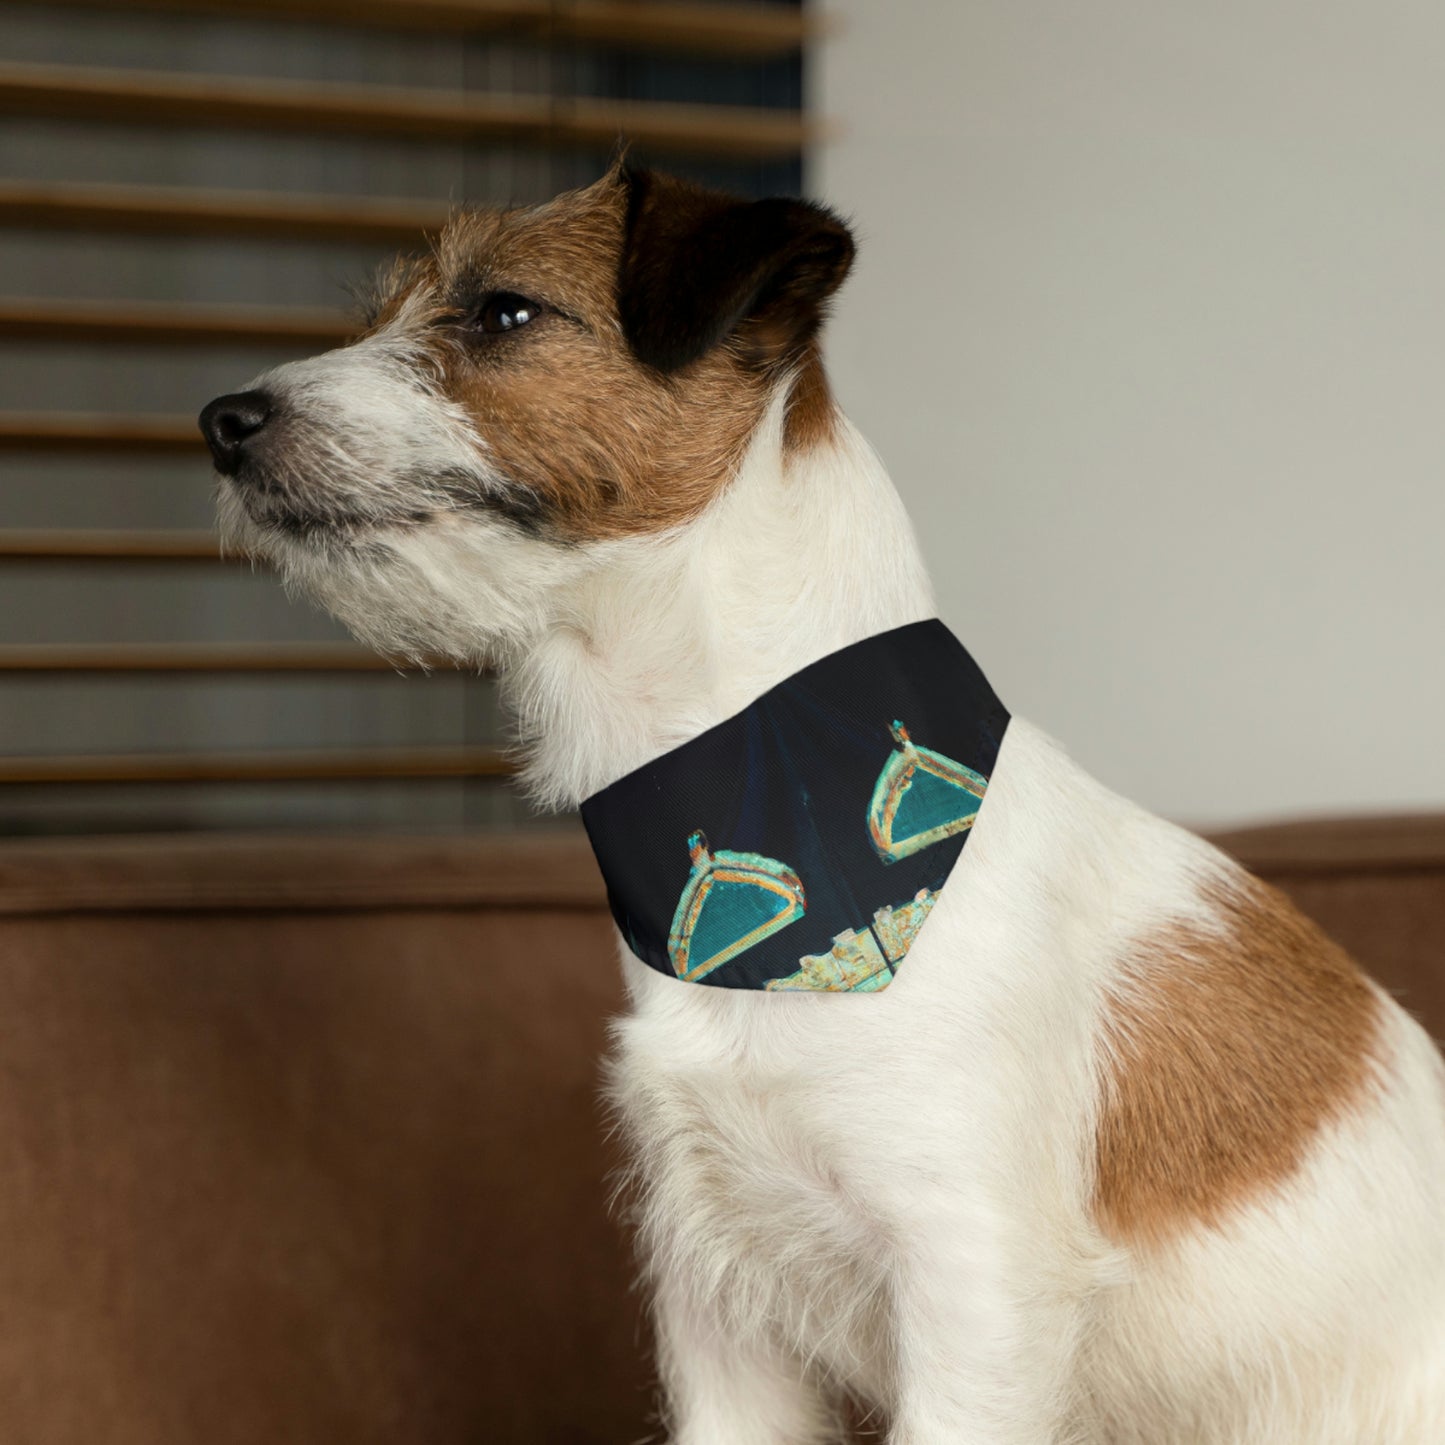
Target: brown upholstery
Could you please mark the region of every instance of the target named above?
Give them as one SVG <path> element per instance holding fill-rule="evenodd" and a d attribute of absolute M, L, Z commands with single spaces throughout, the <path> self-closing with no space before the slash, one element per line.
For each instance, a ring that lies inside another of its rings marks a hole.
<path fill-rule="evenodd" d="M 604 1210 L 609 1164 L 596 1096 L 606 1019 L 620 1004 L 618 974 L 598 878 L 579 838 L 570 832 L 543 839 L 225 839 L 84 840 L 0 844 L 0 1440 L 36 1445 L 458 1445 L 636 1441 L 650 1432 L 649 1365 L 625 1241 Z M 1445 1032 L 1445 821 L 1402 821 L 1253 831 L 1225 841 L 1290 890 L 1440 1032 Z"/>
<path fill-rule="evenodd" d="M 557 844 L 178 840 L 5 846 L 0 859 L 0 1439 L 40 1445 L 368 1445 L 372 1442 L 621 1442 L 639 1439 L 652 1401 L 626 1247 L 603 1210 L 608 1165 L 596 1097 L 606 1018 L 619 1007 L 619 975 L 594 867 L 570 836 Z"/>

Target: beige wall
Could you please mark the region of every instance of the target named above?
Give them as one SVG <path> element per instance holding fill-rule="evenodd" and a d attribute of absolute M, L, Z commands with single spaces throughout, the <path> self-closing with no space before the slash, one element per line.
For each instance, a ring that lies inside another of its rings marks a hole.
<path fill-rule="evenodd" d="M 1440 661 L 1445 575 L 1445 13 L 1435 4 L 1178 3 L 830 0 L 843 28 L 814 69 L 814 102 L 846 127 L 845 139 L 820 153 L 809 187 L 853 217 L 864 249 L 829 334 L 834 379 L 846 407 L 882 452 L 913 511 L 937 577 L 942 610 L 1013 706 L 1060 737 L 1091 772 L 1156 809 L 1187 821 L 1217 822 L 1306 812 L 1445 807 L 1445 674 Z"/>

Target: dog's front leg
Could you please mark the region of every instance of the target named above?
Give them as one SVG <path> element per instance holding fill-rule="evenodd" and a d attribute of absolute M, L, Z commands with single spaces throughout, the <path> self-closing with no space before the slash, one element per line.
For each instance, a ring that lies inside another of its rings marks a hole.
<path fill-rule="evenodd" d="M 972 1219 L 944 1218 L 921 1230 L 914 1220 L 910 1247 L 895 1267 L 896 1376 L 889 1445 L 1085 1445 L 1080 1423 L 1067 1421 L 1078 1331 L 1078 1307 L 1056 1280 L 1045 1278 L 1048 1247 L 1041 1239 L 1014 1239 L 1012 1250 Z"/>
<path fill-rule="evenodd" d="M 692 1297 L 682 1282 L 661 1280 L 654 1300 L 659 1362 L 671 1445 L 832 1445 L 841 1437 L 838 1417 L 800 1365 L 766 1340 L 719 1321 L 716 1311 Z"/>

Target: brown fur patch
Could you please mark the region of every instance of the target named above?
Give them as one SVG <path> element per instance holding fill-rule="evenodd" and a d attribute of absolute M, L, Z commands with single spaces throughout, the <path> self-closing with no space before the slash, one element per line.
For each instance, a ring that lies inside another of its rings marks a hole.
<path fill-rule="evenodd" d="M 552 533 L 568 540 L 597 539 L 654 531 L 686 522 L 708 503 L 732 475 L 765 404 L 765 388 L 722 347 L 678 378 L 659 378 L 632 356 L 619 330 L 615 295 L 626 198 L 615 174 L 584 191 L 569 193 L 546 205 L 516 211 L 469 211 L 457 215 L 441 237 L 433 266 L 416 272 L 410 291 L 426 292 L 424 304 L 408 309 L 394 297 L 383 310 L 433 349 L 443 388 L 472 418 L 494 467 L 518 493 L 518 515 L 532 515 Z M 541 316 L 514 334 L 468 340 L 462 330 L 435 329 L 452 314 L 461 322 L 469 309 L 494 292 L 514 292 L 543 303 Z"/>
<path fill-rule="evenodd" d="M 498 508 L 566 540 L 591 540 L 654 532 L 690 521 L 731 479 L 766 406 L 774 374 L 752 363 L 742 337 L 723 342 L 681 370 L 665 375 L 637 358 L 624 336 L 618 313 L 618 279 L 627 222 L 628 193 L 620 171 L 535 209 L 461 212 L 446 228 L 432 260 L 402 274 L 381 304 L 378 323 L 404 329 L 432 353 L 443 390 L 472 417 L 490 463 L 516 493 L 515 505 Z M 816 350 L 810 346 L 789 415 L 788 442 L 821 440 L 833 410 Z M 514 333 L 483 337 L 467 334 L 465 318 L 488 294 L 512 291 L 543 304 L 540 316 Z"/>
<path fill-rule="evenodd" d="M 1231 1210 L 1283 1183 L 1297 1170 L 1322 1126 L 1343 1116 L 1368 1093 L 1380 1023 L 1380 1002 L 1354 963 L 1276 890 L 1241 873 L 1237 884 L 1211 898 L 1221 925 L 1217 932 L 1186 922 L 1170 926 L 1137 947 L 1131 981 L 1115 994 L 1105 1024 L 1108 1051 L 1096 1140 L 1095 1214 L 1110 1235 L 1136 1243 L 1159 1243 L 1191 1224 L 1220 1225 Z"/>
<path fill-rule="evenodd" d="M 788 401 L 785 424 L 785 447 L 794 452 L 806 451 L 832 440 L 835 432 L 837 409 L 816 343 L 811 342 L 798 369 Z"/>

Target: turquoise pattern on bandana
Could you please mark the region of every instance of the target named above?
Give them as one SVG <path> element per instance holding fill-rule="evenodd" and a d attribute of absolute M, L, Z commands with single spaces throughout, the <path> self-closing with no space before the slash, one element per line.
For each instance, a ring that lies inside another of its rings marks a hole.
<path fill-rule="evenodd" d="M 680 981 L 780 993 L 877 993 L 888 987 L 926 922 L 980 812 L 1008 717 L 972 660 L 942 624 L 934 619 L 868 638 L 804 668 L 734 716 L 589 798 L 581 809 L 623 938 L 642 961 Z"/>
<path fill-rule="evenodd" d="M 695 981 L 801 917 L 806 910 L 801 880 L 782 864 L 756 854 L 725 851 L 710 853 L 704 835 L 695 832 L 688 841 L 693 870 L 680 898 L 669 935 L 669 953 L 678 977 Z"/>
<path fill-rule="evenodd" d="M 891 731 L 900 748 L 884 768 L 875 787 L 869 811 L 869 826 L 876 848 L 885 864 L 905 857 L 972 826 L 989 781 L 983 775 L 928 748 L 915 747 L 903 722 L 894 720 Z"/>

